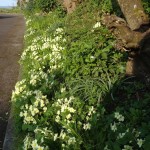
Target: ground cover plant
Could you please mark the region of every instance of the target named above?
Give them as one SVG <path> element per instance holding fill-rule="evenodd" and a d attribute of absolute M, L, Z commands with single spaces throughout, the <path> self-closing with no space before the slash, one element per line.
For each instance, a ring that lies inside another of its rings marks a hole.
<path fill-rule="evenodd" d="M 149 107 L 150 99 L 148 85 L 143 84 L 141 81 L 137 81 L 135 77 L 125 77 L 125 68 L 127 57 L 127 52 L 121 52 L 114 48 L 115 43 L 115 39 L 109 31 L 101 22 L 101 13 L 98 12 L 100 6 L 105 12 L 113 11 L 110 1 L 104 1 L 100 4 L 95 1 L 83 3 L 74 13 L 65 16 L 60 14 L 60 9 L 52 10 L 48 14 L 36 13 L 31 16 L 27 15 L 26 20 L 27 28 L 25 36 L 25 48 L 22 54 L 20 62 L 23 68 L 22 75 L 22 80 L 17 83 L 15 89 L 12 94 L 13 111 L 15 118 L 16 134 L 21 140 L 21 145 L 15 145 L 14 149 L 35 150 L 62 150 L 126 150 L 148 150 L 150 145 L 150 137 L 149 133 L 150 127 Z"/>

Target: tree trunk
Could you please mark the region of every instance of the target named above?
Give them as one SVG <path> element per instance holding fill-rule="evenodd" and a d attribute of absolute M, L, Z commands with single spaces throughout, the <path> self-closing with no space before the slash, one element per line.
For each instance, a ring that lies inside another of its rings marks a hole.
<path fill-rule="evenodd" d="M 117 0 L 120 7 L 124 15 L 124 17 L 125 17 L 129 27 L 130 27 L 131 30 L 135 30 L 139 29 L 142 25 L 150 23 L 149 22 L 149 20 L 148 15 L 145 14 L 142 4 L 141 0 Z"/>

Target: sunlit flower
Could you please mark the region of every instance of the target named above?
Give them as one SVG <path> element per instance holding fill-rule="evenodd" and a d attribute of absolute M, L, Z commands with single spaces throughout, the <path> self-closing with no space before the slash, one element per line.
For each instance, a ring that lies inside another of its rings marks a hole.
<path fill-rule="evenodd" d="M 63 32 L 63 29 L 62 28 L 58 28 L 57 27 L 56 32 L 59 33 Z"/>
<path fill-rule="evenodd" d="M 91 125 L 92 124 L 88 123 L 83 125 L 83 129 L 87 130 L 91 129 Z"/>
<path fill-rule="evenodd" d="M 92 27 L 95 28 L 101 27 L 101 23 L 99 22 L 98 22 Z"/>
<path fill-rule="evenodd" d="M 66 133 L 62 130 L 59 137 L 63 139 L 66 137 Z"/>
<path fill-rule="evenodd" d="M 39 146 L 38 145 L 37 150 L 44 150 L 44 147 Z"/>
<path fill-rule="evenodd" d="M 58 134 L 55 134 L 54 137 L 54 141 L 56 141 L 58 137 Z"/>
<path fill-rule="evenodd" d="M 69 114 L 65 117 L 68 119 L 72 118 L 71 117 L 71 114 Z"/>
<path fill-rule="evenodd" d="M 33 149 L 37 149 L 38 147 L 37 140 L 35 138 L 34 142 L 33 140 L 31 145 Z"/>
<path fill-rule="evenodd" d="M 60 116 L 58 114 L 55 119 L 56 122 L 59 122 L 60 120 Z"/>
<path fill-rule="evenodd" d="M 43 111 L 46 112 L 47 111 L 47 107 L 43 107 Z"/>
<path fill-rule="evenodd" d="M 68 107 L 68 110 L 72 113 L 74 113 L 76 110 L 74 108 L 70 107 Z"/>

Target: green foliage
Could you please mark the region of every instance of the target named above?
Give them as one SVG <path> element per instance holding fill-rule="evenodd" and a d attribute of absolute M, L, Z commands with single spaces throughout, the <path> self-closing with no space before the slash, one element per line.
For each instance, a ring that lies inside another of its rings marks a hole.
<path fill-rule="evenodd" d="M 67 82 L 68 82 L 74 79 L 88 78 L 101 78 L 105 83 L 105 78 L 108 82 L 107 76 L 108 77 L 114 80 L 118 78 L 121 74 L 122 73 L 124 73 L 125 69 L 124 67 L 126 58 L 125 53 L 122 53 L 114 49 L 115 40 L 107 28 L 102 25 L 101 24 L 99 20 L 100 20 L 99 12 L 96 11 L 95 6 L 85 6 L 81 4 L 81 5 L 73 15 L 67 17 L 67 26 L 66 30 L 67 38 L 67 46 L 63 52 L 64 60 L 65 60 L 64 67 L 64 71 L 67 77 L 66 76 Z M 93 10 L 92 12 L 90 11 Z"/>
<path fill-rule="evenodd" d="M 148 13 L 150 17 L 150 0 L 142 0 L 144 8 L 147 14 Z"/>
<path fill-rule="evenodd" d="M 56 1 L 57 0 L 35 0 L 34 3 L 37 9 L 39 9 L 43 11 L 43 12 L 47 12 L 51 11 L 57 6 Z"/>
<path fill-rule="evenodd" d="M 62 12 L 60 13 L 64 13 L 64 11 L 62 7 L 58 1 L 56 0 L 32 0 L 34 1 L 30 0 L 26 5 L 24 9 L 26 12 L 31 14 L 31 12 L 34 13 L 38 12 L 42 12 L 47 13 L 55 10 L 56 9 L 60 11 Z"/>

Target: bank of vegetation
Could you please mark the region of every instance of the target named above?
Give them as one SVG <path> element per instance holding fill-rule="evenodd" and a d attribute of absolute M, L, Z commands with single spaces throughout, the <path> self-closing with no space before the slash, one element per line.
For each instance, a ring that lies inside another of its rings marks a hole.
<path fill-rule="evenodd" d="M 25 150 L 88 150 L 149 150 L 150 144 L 150 109 L 149 111 L 150 101 L 149 86 L 142 81 L 138 80 L 135 76 L 125 76 L 126 63 L 128 58 L 128 52 L 124 52 L 115 48 L 116 39 L 101 21 L 101 15 L 104 13 L 120 13 L 119 9 L 112 6 L 111 0 L 97 1 L 87 1 L 80 4 L 73 13 L 67 15 L 63 7 L 54 0 L 46 3 L 42 0 L 28 2 L 24 10 L 26 22 L 26 31 L 24 39 L 25 44 L 23 52 L 21 56 L 20 63 L 22 67 L 22 79 L 16 85 L 12 95 L 13 114 L 15 119 L 15 138 L 14 150 Z M 145 10 L 149 13 L 150 8 L 148 3 L 144 3 Z"/>

